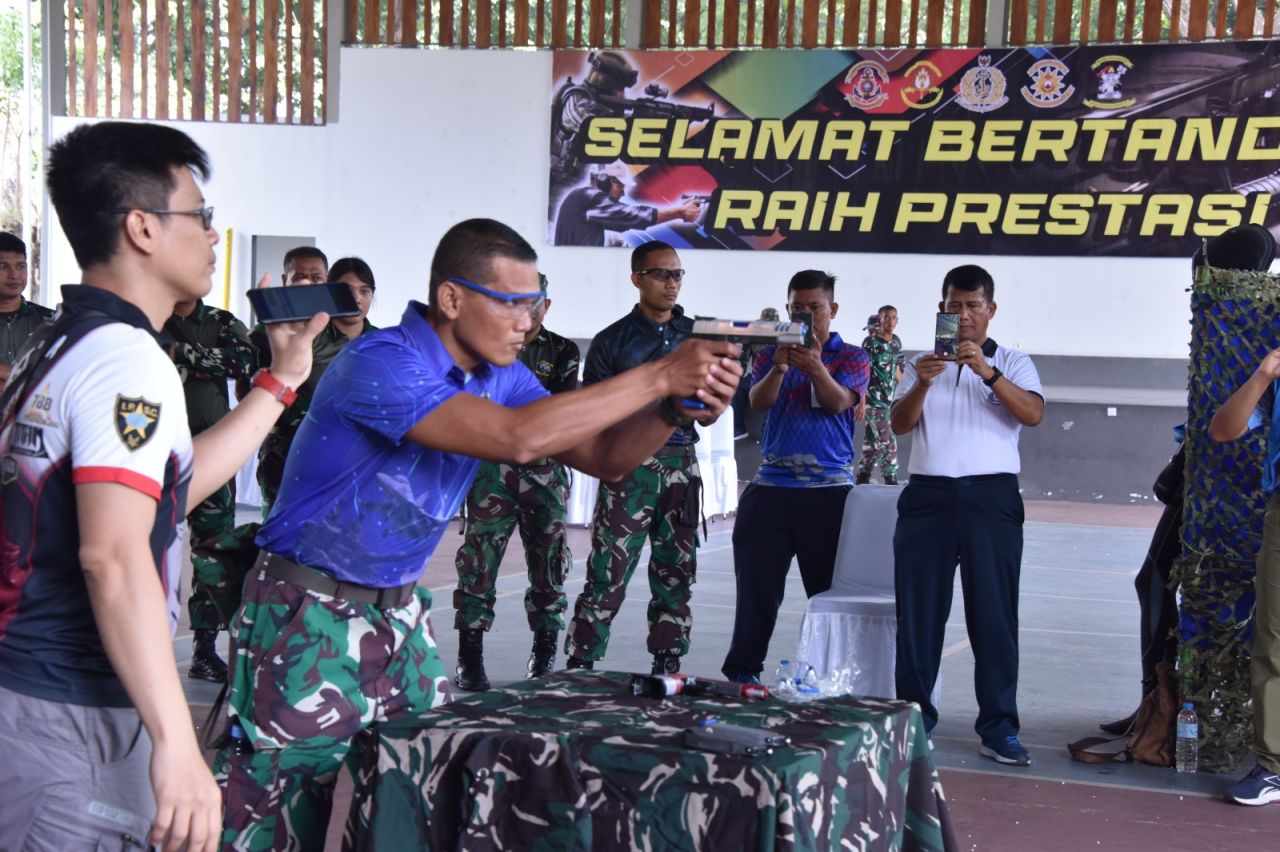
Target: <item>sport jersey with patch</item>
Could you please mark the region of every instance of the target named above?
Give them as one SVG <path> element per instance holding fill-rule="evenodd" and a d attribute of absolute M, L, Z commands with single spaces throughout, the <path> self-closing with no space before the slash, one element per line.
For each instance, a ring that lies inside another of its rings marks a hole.
<path fill-rule="evenodd" d="M 3 528 L 0 532 L 0 686 L 51 701 L 101 707 L 127 707 L 131 704 L 103 649 L 79 560 L 80 539 L 75 485 L 111 482 L 151 496 L 155 512 L 145 558 L 155 566 L 172 612 L 176 612 L 177 565 L 166 564 L 166 554 L 182 516 L 192 467 L 192 446 L 181 383 L 174 367 L 152 333 L 147 317 L 135 306 L 98 287 L 64 287 L 64 312 L 91 311 L 107 314 L 112 321 L 91 330 L 61 351 L 51 369 L 26 389 L 13 418 L 0 433 L 0 492 L 3 496 Z M 50 352 L 62 349 L 56 340 Z"/>

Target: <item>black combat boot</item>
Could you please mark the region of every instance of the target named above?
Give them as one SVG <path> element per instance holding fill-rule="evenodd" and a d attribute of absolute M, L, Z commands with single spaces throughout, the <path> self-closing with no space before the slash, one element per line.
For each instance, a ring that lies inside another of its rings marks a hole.
<path fill-rule="evenodd" d="M 865 474 L 859 473 L 855 477 L 855 485 L 862 485 L 869 484 L 870 480 L 870 473 Z"/>
<path fill-rule="evenodd" d="M 461 690 L 468 692 L 478 692 L 490 689 L 490 684 L 484 668 L 483 649 L 484 630 L 480 628 L 467 628 L 459 630 L 459 640 L 458 663 L 453 683 Z"/>
<path fill-rule="evenodd" d="M 680 657 L 673 654 L 660 653 L 654 655 L 651 673 L 656 675 L 663 674 L 674 674 L 680 672 Z"/>
<path fill-rule="evenodd" d="M 526 679 L 531 679 L 545 676 L 551 674 L 554 670 L 558 633 L 554 631 L 537 631 L 535 635 L 527 668 Z"/>
<path fill-rule="evenodd" d="M 569 656 L 566 662 L 565 670 L 593 670 L 594 665 L 593 661 L 573 656 Z"/>
<path fill-rule="evenodd" d="M 898 485 L 897 476 L 884 475 L 883 481 L 885 485 Z"/>
<path fill-rule="evenodd" d="M 215 644 L 217 630 L 197 629 L 194 633 L 192 660 L 188 672 L 190 678 L 225 684 L 227 677 L 227 665 L 217 654 Z"/>

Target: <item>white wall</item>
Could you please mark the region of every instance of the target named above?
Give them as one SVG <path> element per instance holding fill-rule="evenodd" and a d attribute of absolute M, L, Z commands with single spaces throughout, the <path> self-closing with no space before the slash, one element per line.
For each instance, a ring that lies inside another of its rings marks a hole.
<path fill-rule="evenodd" d="M 546 52 L 342 49 L 341 123 L 317 128 L 178 123 L 211 154 L 215 174 L 205 189 L 220 229 L 234 228 L 231 308 L 248 316 L 243 294 L 250 283 L 249 237 L 253 234 L 312 233 L 330 258 L 358 253 L 371 263 L 380 285 L 372 319 L 378 325 L 396 322 L 408 298 L 425 299 L 427 272 L 434 243 L 449 225 L 472 216 L 491 216 L 512 225 L 538 249 L 554 303 L 547 325 L 568 336 L 589 337 L 635 303 L 627 275 L 629 250 L 545 246 L 551 54 Z M 995 275 L 1000 311 L 990 331 L 1000 342 L 1043 355 L 1186 358 L 1189 335 L 1189 259 L 1100 259 L 688 250 L 681 259 L 689 271 L 681 301 L 689 312 L 747 319 L 767 305 L 782 307 L 788 277 L 800 268 L 821 267 L 838 275 L 837 298 L 843 310 L 833 326 L 851 340 L 860 341 L 866 316 L 884 302 L 895 303 L 902 319 L 899 332 L 908 348 L 931 347 L 939 283 L 946 269 L 963 262 L 981 262 Z M 74 259 L 50 210 L 49 283 L 64 283 L 79 278 Z M 57 139 L 78 122 L 54 118 L 51 135 Z M 222 304 L 222 249 L 211 304 Z"/>

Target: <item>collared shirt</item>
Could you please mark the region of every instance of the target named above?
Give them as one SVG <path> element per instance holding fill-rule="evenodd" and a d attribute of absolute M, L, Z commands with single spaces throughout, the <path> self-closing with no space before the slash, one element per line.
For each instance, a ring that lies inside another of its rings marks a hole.
<path fill-rule="evenodd" d="M 898 379 L 897 374 L 903 363 L 901 339 L 894 333 L 888 341 L 876 335 L 867 336 L 861 345 L 870 359 L 870 380 L 867 392 L 867 402 L 870 407 L 879 408 L 887 408 L 891 406 Z"/>
<path fill-rule="evenodd" d="M 255 370 L 257 357 L 247 329 L 231 312 L 212 307 L 198 301 L 193 311 L 186 317 L 175 315 L 166 322 L 164 331 L 173 341 L 174 362 L 184 386 L 189 424 L 193 435 L 198 434 L 218 422 L 229 410 L 228 379 L 250 377 Z"/>
<path fill-rule="evenodd" d="M 455 364 L 426 317 L 426 306 L 411 301 L 399 325 L 366 334 L 351 342 L 332 363 L 321 382 L 286 463 L 279 496 L 257 539 L 259 547 L 342 580 L 383 589 L 416 581 L 470 487 L 480 461 L 474 458 L 432 449 L 404 439 L 413 426 L 456 394 L 464 392 L 515 408 L 548 395 L 527 367 L 517 362 L 504 368 L 483 364 L 468 376 Z"/>
<path fill-rule="evenodd" d="M 823 487 L 854 484 L 855 435 L 855 405 L 833 416 L 822 409 L 809 376 L 799 369 L 791 366 L 782 377 L 777 399 L 767 412 L 761 438 L 762 464 L 753 482 L 760 484 L 792 488 Z M 866 352 L 859 347 L 844 343 L 839 334 L 832 332 L 821 349 L 821 361 L 836 382 L 860 397 L 866 392 L 869 378 L 869 362 Z M 753 384 L 762 381 L 772 368 L 776 346 L 767 346 L 755 359 L 752 375 Z"/>
<path fill-rule="evenodd" d="M 521 349 L 519 360 L 532 371 L 543 387 L 553 394 L 575 389 L 578 384 L 579 363 L 580 353 L 576 343 L 543 327 L 533 339 Z"/>
<path fill-rule="evenodd" d="M 598 333 L 589 345 L 582 384 L 586 386 L 620 374 L 642 364 L 658 360 L 671 352 L 693 331 L 693 321 L 685 316 L 682 306 L 676 305 L 668 322 L 660 324 L 645 315 L 637 304 L 630 313 Z M 686 429 L 676 429 L 668 440 L 667 445 L 688 445 L 697 441 L 696 433 L 691 425 Z"/>
<path fill-rule="evenodd" d="M 1273 494 L 1280 489 L 1280 477 L 1277 472 L 1280 461 L 1280 412 L 1277 408 L 1277 400 L 1280 396 L 1277 392 L 1280 381 L 1275 381 L 1266 390 L 1253 411 L 1248 423 L 1249 430 L 1256 429 L 1264 424 L 1268 426 L 1266 437 L 1266 461 L 1262 473 L 1262 487 L 1266 493 Z"/>
<path fill-rule="evenodd" d="M 633 204 L 612 199 L 608 192 L 592 187 L 582 187 L 569 192 L 565 197 L 557 213 L 553 245 L 605 246 L 605 230 L 619 232 L 650 227 L 657 222 L 657 209 L 650 206 Z"/>
<path fill-rule="evenodd" d="M 15 311 L 0 313 L 0 364 L 9 365 L 13 363 L 18 351 L 32 333 L 54 315 L 54 311 L 48 308 L 31 302 L 22 297 L 19 308 Z"/>
<path fill-rule="evenodd" d="M 184 510 L 192 465 L 192 445 L 181 382 L 141 309 L 108 291 L 90 286 L 64 286 L 62 310 L 69 314 L 90 310 L 106 314 L 114 321 L 90 330 L 68 347 L 44 376 L 27 389 L 13 422 L 0 435 L 0 466 L 5 519 L 0 547 L 0 686 L 51 701 L 99 707 L 129 707 L 131 703 L 103 648 L 80 564 L 76 485 L 113 482 L 143 493 L 156 500 L 147 556 L 152 559 L 174 614 L 180 565 L 165 560 Z"/>
<path fill-rule="evenodd" d="M 949 362 L 927 392 L 920 419 L 912 432 L 912 445 L 908 469 L 911 474 L 954 477 L 1020 472 L 1019 436 L 1022 424 L 1000 401 L 994 389 L 987 387 L 973 370 Z M 1006 379 L 1024 390 L 1043 396 L 1040 380 L 1032 359 L 1025 353 L 1000 346 L 989 337 L 981 349 L 988 363 L 1000 370 Z M 917 383 L 917 355 L 907 364 L 895 399 L 904 397 Z"/>

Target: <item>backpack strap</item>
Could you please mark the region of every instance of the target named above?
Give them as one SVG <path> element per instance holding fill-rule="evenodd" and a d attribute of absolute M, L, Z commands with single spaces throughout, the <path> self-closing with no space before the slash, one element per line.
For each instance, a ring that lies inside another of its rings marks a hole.
<path fill-rule="evenodd" d="M 23 346 L 14 362 L 9 379 L 0 397 L 0 429 L 7 428 L 33 388 L 42 380 L 63 355 L 91 331 L 107 324 L 120 321 L 105 313 L 91 309 L 70 311 L 61 310 L 49 321 L 36 330 Z"/>
<path fill-rule="evenodd" d="M 1084 763 L 1097 764 L 1113 762 L 1120 762 L 1125 763 L 1132 762 L 1133 758 L 1128 749 L 1128 743 L 1129 733 L 1115 737 L 1089 737 L 1068 744 L 1067 748 L 1072 759 Z M 1119 750 L 1099 750 L 1099 747 L 1119 742 L 1123 745 Z"/>

